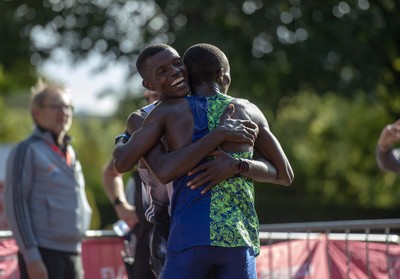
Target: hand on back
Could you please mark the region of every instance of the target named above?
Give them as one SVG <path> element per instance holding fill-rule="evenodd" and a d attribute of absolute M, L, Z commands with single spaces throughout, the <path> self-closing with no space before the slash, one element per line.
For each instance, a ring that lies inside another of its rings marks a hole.
<path fill-rule="evenodd" d="M 232 104 L 230 104 L 223 114 L 221 118 L 219 129 L 220 128 L 224 129 L 227 133 L 227 141 L 232 142 L 249 144 L 253 146 L 257 136 L 258 132 L 258 128 L 257 124 L 250 120 L 246 119 L 245 120 L 231 117 L 235 114 L 235 106 Z"/>
<path fill-rule="evenodd" d="M 227 153 L 220 150 L 216 150 L 208 155 L 214 157 L 213 159 L 206 163 L 199 165 L 188 174 L 191 175 L 200 172 L 202 172 L 186 185 L 193 190 L 198 188 L 209 182 L 206 188 L 203 189 L 201 193 L 203 194 L 207 192 L 219 183 L 237 174 L 239 169 L 238 166 L 238 160 L 232 157 Z"/>

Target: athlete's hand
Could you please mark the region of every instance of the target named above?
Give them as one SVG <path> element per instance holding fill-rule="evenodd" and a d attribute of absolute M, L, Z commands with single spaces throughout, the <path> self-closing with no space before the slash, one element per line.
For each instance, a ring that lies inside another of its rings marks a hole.
<path fill-rule="evenodd" d="M 223 129 L 226 141 L 235 142 L 247 143 L 253 146 L 258 133 L 258 126 L 253 121 L 249 120 L 234 119 L 232 117 L 235 111 L 235 106 L 232 104 L 230 104 L 225 111 L 222 116 L 220 122 L 220 126 L 217 128 Z"/>
<path fill-rule="evenodd" d="M 201 191 L 201 195 L 207 192 L 213 187 L 219 183 L 233 176 L 238 173 L 238 160 L 232 157 L 227 153 L 220 150 L 216 150 L 209 154 L 209 156 L 214 156 L 214 159 L 206 163 L 202 164 L 198 166 L 188 174 L 191 175 L 201 171 L 201 173 L 192 180 L 188 182 L 187 186 L 194 190 L 209 182 L 206 188 Z"/>
<path fill-rule="evenodd" d="M 380 137 L 378 141 L 378 145 L 379 149 L 383 152 L 386 152 L 391 149 L 392 145 L 397 142 L 400 142 L 400 119 L 398 120 L 392 124 L 386 126 L 382 131 L 380 135 Z"/>
<path fill-rule="evenodd" d="M 137 215 L 135 206 L 130 205 L 127 201 L 125 201 L 115 206 L 115 210 L 119 219 L 121 219 L 125 221 L 131 229 L 136 226 L 139 222 L 139 219 Z"/>

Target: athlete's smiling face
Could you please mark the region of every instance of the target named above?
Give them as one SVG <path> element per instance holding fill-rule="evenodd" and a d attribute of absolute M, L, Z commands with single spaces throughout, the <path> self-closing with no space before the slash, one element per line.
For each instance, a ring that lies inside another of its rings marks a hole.
<path fill-rule="evenodd" d="M 168 48 L 163 50 L 148 58 L 145 63 L 146 75 L 143 84 L 147 89 L 159 92 L 161 99 L 183 97 L 189 94 L 190 90 L 188 82 L 188 75 L 186 67 L 178 53 L 172 48 Z"/>

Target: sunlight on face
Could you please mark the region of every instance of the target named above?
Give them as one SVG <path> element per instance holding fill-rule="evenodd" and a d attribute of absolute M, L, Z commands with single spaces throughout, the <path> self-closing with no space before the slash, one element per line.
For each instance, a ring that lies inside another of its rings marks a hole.
<path fill-rule="evenodd" d="M 71 99 L 68 93 L 63 90 L 59 89 L 51 92 L 45 97 L 44 103 L 42 107 L 36 108 L 34 113 L 37 124 L 42 127 L 56 135 L 68 132 L 72 124 L 73 108 Z"/>

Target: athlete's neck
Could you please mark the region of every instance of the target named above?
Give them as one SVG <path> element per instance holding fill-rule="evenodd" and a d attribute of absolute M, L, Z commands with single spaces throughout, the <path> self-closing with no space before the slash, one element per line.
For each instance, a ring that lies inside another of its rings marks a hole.
<path fill-rule="evenodd" d="M 192 94 L 197 96 L 201 96 L 208 97 L 213 96 L 218 93 L 220 92 L 220 88 L 217 82 L 204 82 L 199 85 L 193 86 L 192 87 Z"/>

